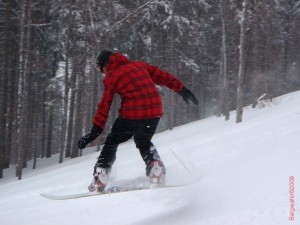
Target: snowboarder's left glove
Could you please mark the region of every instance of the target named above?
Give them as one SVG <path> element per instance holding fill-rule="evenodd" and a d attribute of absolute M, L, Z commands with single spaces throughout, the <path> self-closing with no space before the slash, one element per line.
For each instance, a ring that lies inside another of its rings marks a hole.
<path fill-rule="evenodd" d="M 78 143 L 78 147 L 81 149 L 84 149 L 88 143 L 92 142 L 94 140 L 102 133 L 103 129 L 94 125 L 91 130 L 90 133 L 87 134 L 80 139 Z"/>
<path fill-rule="evenodd" d="M 177 94 L 181 95 L 186 103 L 189 104 L 190 100 L 191 101 L 196 105 L 198 105 L 198 101 L 194 94 L 189 90 L 185 87 L 183 87 L 183 89 Z"/>

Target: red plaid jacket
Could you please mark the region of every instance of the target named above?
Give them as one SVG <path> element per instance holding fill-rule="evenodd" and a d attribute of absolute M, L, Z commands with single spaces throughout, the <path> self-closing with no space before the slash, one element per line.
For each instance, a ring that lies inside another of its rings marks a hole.
<path fill-rule="evenodd" d="M 161 117 L 163 113 L 161 98 L 155 84 L 168 87 L 178 93 L 184 86 L 182 82 L 174 76 L 154 66 L 141 62 L 130 61 L 123 55 L 119 53 L 115 53 L 110 56 L 108 65 L 106 67 L 108 71 L 103 80 L 104 86 L 104 92 L 101 100 L 98 105 L 98 109 L 94 118 L 94 123 L 96 126 L 104 128 L 109 112 L 112 101 L 115 94 L 116 93 L 120 95 L 122 101 L 119 111 L 119 116 L 122 118 L 135 120 L 136 119 L 143 119 Z"/>

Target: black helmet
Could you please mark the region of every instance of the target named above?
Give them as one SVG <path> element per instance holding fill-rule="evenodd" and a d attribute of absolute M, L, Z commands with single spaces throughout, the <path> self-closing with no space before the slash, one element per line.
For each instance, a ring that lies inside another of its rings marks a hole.
<path fill-rule="evenodd" d="M 113 54 L 114 52 L 108 49 L 104 49 L 100 51 L 97 56 L 96 61 L 96 66 L 100 66 L 100 71 L 103 72 L 103 65 L 104 67 L 107 63 L 108 65 L 109 60 L 109 56 Z"/>

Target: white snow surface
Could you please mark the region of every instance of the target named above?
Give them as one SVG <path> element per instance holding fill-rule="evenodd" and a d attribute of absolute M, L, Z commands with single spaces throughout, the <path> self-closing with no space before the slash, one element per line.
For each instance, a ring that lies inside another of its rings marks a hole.
<path fill-rule="evenodd" d="M 0 225 L 92 225 L 96 224 L 105 225 L 246 225 L 284 225 L 300 223 L 300 142 L 300 91 L 279 97 L 263 108 L 253 109 L 249 106 L 244 109 L 243 123 L 235 124 L 235 112 L 231 112 L 231 120 L 226 122 L 221 118 L 213 117 L 174 128 L 174 130 L 156 134 L 153 140 L 167 168 L 167 184 L 186 184 L 181 187 L 146 190 L 60 201 L 51 200 L 41 197 L 39 193 L 64 194 L 86 192 L 86 188 L 92 179 L 92 172 L 94 164 L 99 153 L 90 148 L 86 150 L 89 154 L 77 159 L 67 160 L 62 164 L 50 164 L 58 158 L 38 160 L 39 168 L 34 171 L 30 169 L 25 169 L 23 179 L 19 181 L 9 175 L 15 168 L 5 170 L 5 178 L 0 181 Z M 118 185 L 128 183 L 138 184 L 146 182 L 144 164 L 133 142 L 130 141 L 119 146 L 117 157 L 112 173 L 110 185 Z M 289 221 L 290 210 L 289 177 L 294 175 L 295 183 L 295 221 Z"/>

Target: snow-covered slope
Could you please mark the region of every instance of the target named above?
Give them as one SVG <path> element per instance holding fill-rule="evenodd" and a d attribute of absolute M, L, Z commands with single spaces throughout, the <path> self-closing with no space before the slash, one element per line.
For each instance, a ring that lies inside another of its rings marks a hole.
<path fill-rule="evenodd" d="M 46 166 L 36 171 L 25 170 L 23 180 L 7 179 L 0 180 L 0 225 L 7 225 L 90 225 L 98 224 L 105 225 L 197 225 L 201 224 L 210 225 L 241 225 L 245 224 L 266 225 L 282 225 L 289 224 L 290 208 L 289 177 L 294 175 L 295 183 L 295 195 L 296 209 L 294 222 L 299 223 L 300 219 L 300 194 L 298 185 L 300 178 L 300 92 L 295 92 L 276 99 L 275 103 L 271 103 L 265 108 L 257 109 L 245 108 L 244 115 L 244 122 L 239 124 L 234 123 L 235 112 L 231 114 L 231 121 L 225 122 L 223 118 L 210 118 L 183 126 L 156 135 L 153 140 L 158 149 L 167 168 L 167 184 L 186 184 L 186 186 L 169 189 L 157 189 L 123 193 L 72 200 L 58 201 L 50 200 L 40 197 L 39 193 L 76 193 L 84 191 L 91 180 L 92 170 L 98 153 L 92 153 L 81 158 L 67 161 L 61 165 Z M 112 175 L 111 185 L 129 182 L 138 183 L 145 181 L 143 163 L 133 142 L 130 141 L 120 146 Z M 39 164 L 48 162 L 43 159 Z"/>

